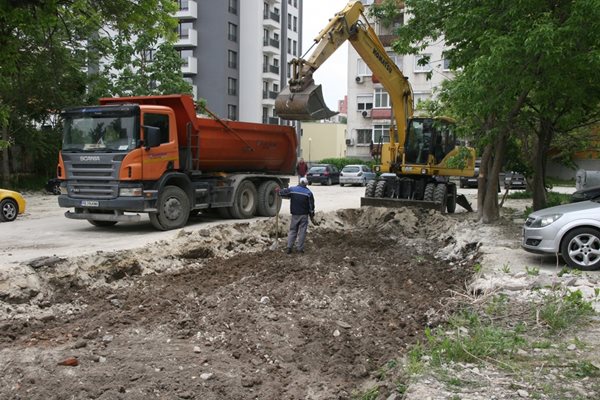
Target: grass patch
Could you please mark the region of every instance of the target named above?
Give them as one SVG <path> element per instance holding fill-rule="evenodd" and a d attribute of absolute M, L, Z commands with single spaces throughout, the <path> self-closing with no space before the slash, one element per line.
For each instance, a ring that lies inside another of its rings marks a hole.
<path fill-rule="evenodd" d="M 545 297 L 543 304 L 537 311 L 538 318 L 546 324 L 551 335 L 565 330 L 581 319 L 595 314 L 594 310 L 590 302 L 584 301 L 581 290 L 576 290 L 563 295 L 553 293 Z"/>

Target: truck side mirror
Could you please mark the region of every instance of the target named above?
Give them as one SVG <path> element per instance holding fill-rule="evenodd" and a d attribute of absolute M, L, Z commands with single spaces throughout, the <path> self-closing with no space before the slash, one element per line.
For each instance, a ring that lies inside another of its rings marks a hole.
<path fill-rule="evenodd" d="M 144 145 L 146 149 L 159 146 L 161 143 L 161 135 L 160 128 L 155 127 L 151 126 L 143 126 L 144 130 Z"/>

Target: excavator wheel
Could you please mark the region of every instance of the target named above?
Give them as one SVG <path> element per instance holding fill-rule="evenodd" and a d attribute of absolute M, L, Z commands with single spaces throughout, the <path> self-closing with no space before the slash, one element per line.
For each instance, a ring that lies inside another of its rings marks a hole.
<path fill-rule="evenodd" d="M 423 199 L 425 201 L 434 201 L 434 193 L 436 186 L 436 184 L 434 183 L 427 183 L 425 187 Z"/>
<path fill-rule="evenodd" d="M 373 180 L 369 181 L 365 189 L 365 197 L 374 197 L 376 188 L 377 182 L 376 180 Z"/>
<path fill-rule="evenodd" d="M 433 201 L 442 204 L 444 208 L 446 208 L 447 196 L 447 187 L 445 183 L 440 183 L 435 186 L 435 189 L 433 197 Z"/>
<path fill-rule="evenodd" d="M 386 190 L 387 182 L 384 180 L 382 180 L 376 183 L 378 184 L 376 185 L 374 197 L 381 198 L 387 197 L 386 196 Z"/>
<path fill-rule="evenodd" d="M 449 213 L 454 213 L 456 209 L 457 201 L 457 192 L 456 185 L 454 184 L 450 184 L 449 186 L 448 184 L 448 189 L 446 205 L 447 211 Z"/>

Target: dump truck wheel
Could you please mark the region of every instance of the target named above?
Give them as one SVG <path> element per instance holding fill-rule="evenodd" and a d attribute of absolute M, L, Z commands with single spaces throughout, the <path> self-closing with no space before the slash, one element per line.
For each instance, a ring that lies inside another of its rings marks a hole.
<path fill-rule="evenodd" d="M 371 180 L 373 181 L 369 181 L 366 187 L 365 192 L 365 197 L 374 197 L 376 185 L 377 185 L 377 181 L 375 180 Z"/>
<path fill-rule="evenodd" d="M 435 183 L 427 183 L 425 187 L 423 199 L 425 201 L 434 201 L 434 192 L 436 187 Z"/>
<path fill-rule="evenodd" d="M 149 213 L 149 218 L 151 223 L 155 229 L 163 231 L 166 230 L 160 223 L 158 219 L 158 213 Z"/>
<path fill-rule="evenodd" d="M 384 198 L 386 194 L 386 190 L 387 182 L 384 180 L 382 180 L 378 182 L 376 186 L 375 191 L 374 197 L 380 198 Z"/>
<path fill-rule="evenodd" d="M 118 221 L 113 221 L 95 220 L 88 220 L 88 222 L 94 226 L 99 227 L 108 227 L 113 226 L 118 223 L 116 222 Z"/>
<path fill-rule="evenodd" d="M 158 212 L 156 216 L 159 223 L 163 230 L 169 230 L 184 227 L 188 220 L 190 209 L 190 202 L 188 197 L 182 189 L 176 186 L 166 186 L 163 191 L 159 196 L 158 205 Z"/>
<path fill-rule="evenodd" d="M 232 217 L 231 213 L 230 211 L 232 207 L 220 207 L 216 209 L 219 216 L 224 219 L 231 219 Z"/>
<path fill-rule="evenodd" d="M 236 190 L 234 203 L 230 210 L 232 217 L 238 219 L 245 219 L 253 217 L 257 209 L 258 197 L 257 190 L 254 184 L 250 181 L 246 180 L 241 183 Z"/>
<path fill-rule="evenodd" d="M 447 205 L 447 187 L 445 183 L 442 184 L 439 184 L 435 186 L 433 201 L 437 202 L 442 204 L 445 209 Z"/>
<path fill-rule="evenodd" d="M 276 194 L 276 189 L 280 187 L 278 183 L 274 181 L 266 181 L 261 184 L 258 189 L 258 198 L 257 211 L 258 215 L 269 217 L 275 216 L 279 210 L 281 206 L 281 202 L 277 193 Z"/>
<path fill-rule="evenodd" d="M 451 183 L 448 187 L 447 200 L 446 204 L 447 212 L 450 213 L 454 213 L 456 209 L 457 201 L 457 194 L 456 185 L 452 184 Z"/>

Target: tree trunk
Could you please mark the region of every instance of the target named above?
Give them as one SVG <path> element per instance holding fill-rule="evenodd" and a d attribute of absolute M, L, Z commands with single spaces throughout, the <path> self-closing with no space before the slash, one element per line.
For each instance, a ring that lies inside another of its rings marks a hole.
<path fill-rule="evenodd" d="M 493 143 L 486 145 L 482 158 L 478 183 L 478 214 L 483 223 L 491 223 L 499 219 L 498 191 L 499 185 L 499 177 L 506 151 L 508 135 L 506 131 L 496 137 Z"/>
<path fill-rule="evenodd" d="M 6 188 L 9 187 L 10 174 L 9 167 L 10 163 L 9 162 L 9 156 L 8 145 L 2 149 L 2 187 Z M 2 137 L 1 137 L 4 142 L 8 143 L 9 138 L 8 133 L 8 127 L 6 124 L 2 124 L 1 130 L 2 132 Z"/>
<path fill-rule="evenodd" d="M 537 133 L 537 139 L 534 144 L 533 165 L 534 173 L 532 185 L 533 211 L 545 208 L 547 206 L 547 202 L 545 182 L 547 160 L 547 156 L 552 140 L 554 131 L 552 122 L 545 118 L 541 118 L 539 126 L 539 130 Z"/>

